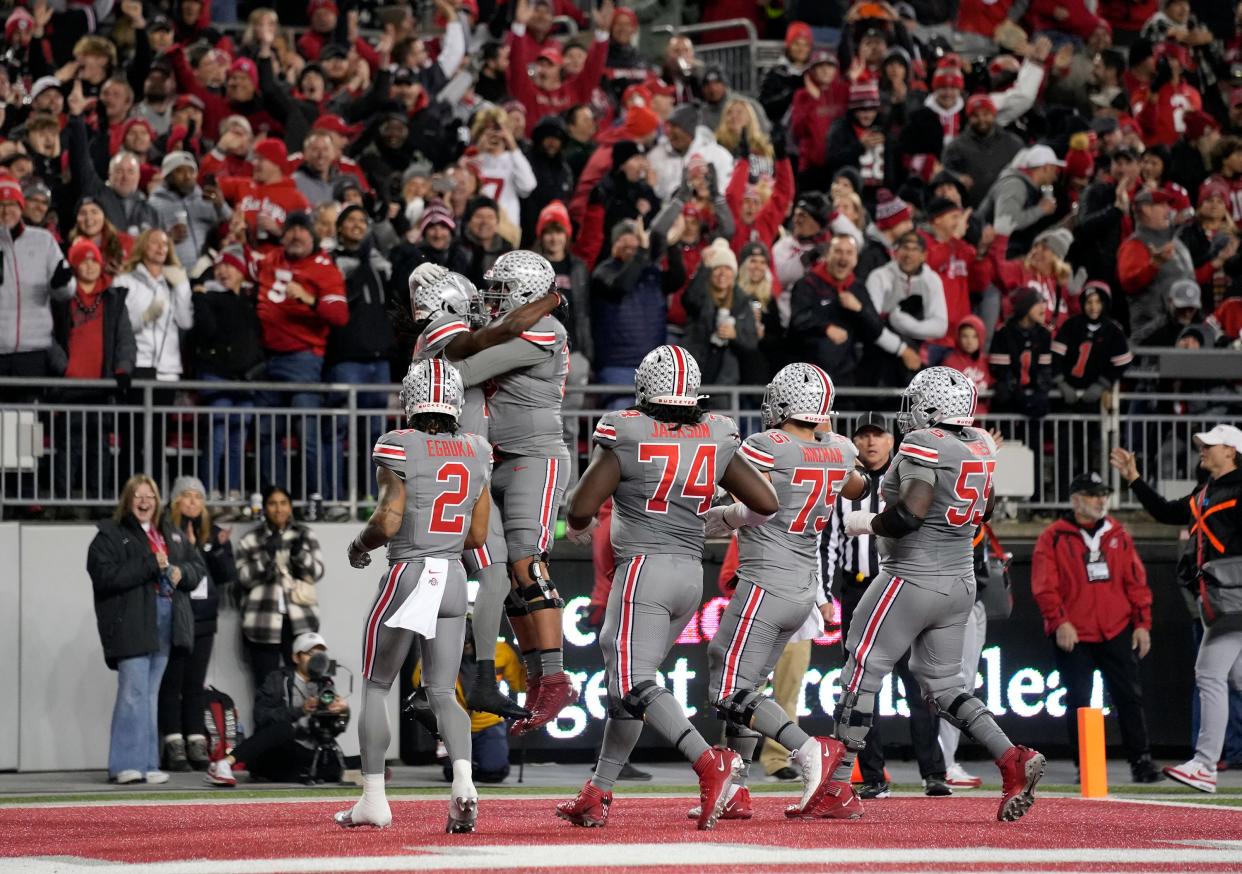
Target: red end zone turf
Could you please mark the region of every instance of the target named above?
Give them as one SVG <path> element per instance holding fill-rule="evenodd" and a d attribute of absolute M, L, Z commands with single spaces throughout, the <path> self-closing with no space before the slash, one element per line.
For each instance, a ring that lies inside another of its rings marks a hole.
<path fill-rule="evenodd" d="M 782 812 L 790 798 L 756 795 L 754 820 L 721 822 L 714 832 L 697 832 L 685 812 L 695 799 L 617 797 L 606 829 L 577 829 L 553 817 L 554 799 L 483 797 L 477 834 L 452 837 L 443 833 L 447 801 L 418 799 L 393 801 L 394 825 L 391 829 L 343 831 L 331 821 L 331 813 L 349 806 L 349 801 L 0 808 L 0 854 L 2 871 L 95 871 L 89 863 L 156 863 L 144 869 L 152 872 L 335 871 L 516 869 L 550 871 L 625 866 L 677 872 L 710 866 L 716 870 L 782 871 L 838 868 L 884 870 L 1111 870 L 1115 871 L 1242 870 L 1242 810 L 1044 797 L 1024 820 L 1011 824 L 995 822 L 996 800 L 990 795 L 947 799 L 895 798 L 866 803 L 866 817 L 858 822 L 786 821 Z"/>

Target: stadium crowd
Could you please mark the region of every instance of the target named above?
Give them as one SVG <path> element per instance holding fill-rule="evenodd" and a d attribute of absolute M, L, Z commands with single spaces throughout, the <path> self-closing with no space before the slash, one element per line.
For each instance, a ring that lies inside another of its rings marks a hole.
<path fill-rule="evenodd" d="M 587 14 L 566 0 L 434 0 L 434 30 L 420 33 L 413 5 L 380 7 L 371 0 L 325 0 L 251 8 L 226 0 L 36 2 L 8 14 L 0 79 L 0 377 L 116 378 L 122 398 L 133 378 L 178 379 L 391 384 L 410 362 L 409 272 L 433 261 L 478 283 L 500 253 L 529 246 L 554 264 L 578 382 L 629 383 L 642 356 L 664 341 L 683 343 L 711 383 L 763 384 L 780 366 L 799 359 L 821 365 L 839 385 L 904 386 L 922 366 L 946 363 L 970 375 L 996 412 L 1092 411 L 1132 360 L 1131 346 L 1212 347 L 1238 343 L 1242 326 L 1242 7 L 1174 0 L 1029 0 L 877 2 L 705 3 L 706 20 L 753 16 L 762 36 L 784 39 L 782 60 L 762 74 L 757 95 L 730 90 L 730 71 L 699 61 L 693 41 L 678 35 L 653 59 L 637 12 L 608 0 Z M 198 471 L 212 496 L 236 490 L 244 432 L 219 427 Z M 321 406 L 321 394 L 199 393 L 200 404 Z M 306 433 L 307 493 L 317 490 L 319 440 Z M 361 394 L 364 407 L 386 408 L 387 394 Z M 51 396 L 74 400 L 107 397 L 66 389 Z M 30 400 L 30 388 L 7 386 L 8 400 Z"/>

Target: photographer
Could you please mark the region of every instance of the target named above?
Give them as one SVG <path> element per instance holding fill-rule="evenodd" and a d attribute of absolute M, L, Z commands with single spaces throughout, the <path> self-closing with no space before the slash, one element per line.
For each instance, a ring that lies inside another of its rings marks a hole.
<path fill-rule="evenodd" d="M 349 709 L 346 699 L 337 695 L 329 680 L 315 678 L 327 656 L 326 642 L 319 633 L 309 632 L 299 635 L 293 643 L 293 669 L 279 668 L 267 676 L 256 697 L 254 716 L 256 731 L 221 759 L 211 762 L 204 778 L 208 784 L 220 786 L 236 786 L 236 780 L 232 772 L 235 766 L 267 780 L 278 782 L 291 782 L 300 780 L 312 763 L 318 744 L 314 722 L 327 713 L 332 728 L 344 729 L 342 718 L 347 721 Z M 336 765 L 329 760 L 328 770 L 319 773 L 327 780 L 338 780 L 341 774 L 331 771 Z M 321 698 L 327 699 L 330 688 L 332 700 L 321 707 Z"/>
<path fill-rule="evenodd" d="M 282 659 L 290 665 L 288 645 L 296 636 L 319 630 L 319 620 L 315 584 L 324 574 L 319 542 L 309 529 L 293 520 L 290 495 L 280 487 L 270 486 L 263 493 L 264 521 L 241 539 L 236 551 L 238 581 L 246 593 L 242 608 L 242 630 L 256 690 L 262 686 L 269 674 L 280 668 Z"/>

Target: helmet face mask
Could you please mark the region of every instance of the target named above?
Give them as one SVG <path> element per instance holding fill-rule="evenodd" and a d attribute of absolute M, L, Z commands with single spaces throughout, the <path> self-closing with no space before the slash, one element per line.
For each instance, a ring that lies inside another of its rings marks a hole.
<path fill-rule="evenodd" d="M 637 404 L 641 406 L 653 404 L 685 407 L 696 406 L 706 397 L 698 393 L 701 382 L 701 374 L 698 364 L 690 353 L 682 347 L 664 344 L 649 352 L 641 362 L 635 373 L 635 393 Z"/>
<path fill-rule="evenodd" d="M 762 425 L 766 429 L 775 428 L 790 419 L 815 425 L 824 424 L 831 422 L 831 409 L 835 393 L 835 389 L 831 379 L 820 367 L 806 363 L 794 363 L 781 369 L 767 386 L 761 406 Z"/>
<path fill-rule="evenodd" d="M 898 421 L 899 428 L 904 433 L 939 425 L 958 426 L 972 426 L 977 402 L 977 390 L 970 379 L 955 369 L 941 366 L 929 368 L 918 373 L 903 393 Z"/>
<path fill-rule="evenodd" d="M 445 415 L 457 422 L 460 418 L 464 396 L 464 386 L 459 372 L 445 360 L 436 358 L 413 361 L 402 382 L 400 402 L 408 420 L 419 414 L 430 413 Z"/>

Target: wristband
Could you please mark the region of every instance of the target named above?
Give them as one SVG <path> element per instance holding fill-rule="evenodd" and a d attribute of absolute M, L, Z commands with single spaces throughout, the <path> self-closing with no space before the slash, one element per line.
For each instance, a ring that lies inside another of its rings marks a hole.
<path fill-rule="evenodd" d="M 723 515 L 723 519 L 729 527 L 735 530 L 741 527 L 759 527 L 772 518 L 776 514 L 761 514 L 752 510 L 744 504 L 739 501 L 728 506 Z"/>

